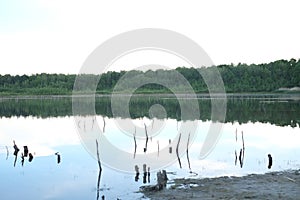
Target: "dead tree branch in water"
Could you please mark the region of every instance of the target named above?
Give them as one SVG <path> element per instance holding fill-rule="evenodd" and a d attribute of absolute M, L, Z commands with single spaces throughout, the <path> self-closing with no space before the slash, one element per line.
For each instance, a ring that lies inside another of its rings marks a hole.
<path fill-rule="evenodd" d="M 6 161 L 8 159 L 9 155 L 9 151 L 7 145 L 6 147 L 7 154 L 6 157 Z"/>
<path fill-rule="evenodd" d="M 57 163 L 59 164 L 61 161 L 61 157 L 59 153 L 60 152 L 56 152 L 55 154 L 57 157 Z"/>
<path fill-rule="evenodd" d="M 105 128 L 106 124 L 105 119 L 103 116 L 103 133 L 105 132 Z"/>
<path fill-rule="evenodd" d="M 244 142 L 243 131 L 241 132 L 242 136 L 242 146 L 243 146 L 241 150 L 240 148 L 239 162 L 240 160 L 240 166 L 242 169 L 244 162 L 244 155 L 245 149 Z"/>
<path fill-rule="evenodd" d="M 93 117 L 92 121 L 92 125 L 91 130 L 93 130 L 95 122 L 95 117 Z"/>
<path fill-rule="evenodd" d="M 244 161 L 244 156 L 245 148 L 244 141 L 243 130 L 242 132 L 242 139 L 243 149 L 243 153 L 242 151 L 243 155 L 243 163 Z"/>
<path fill-rule="evenodd" d="M 178 148 L 179 150 L 179 145 L 181 138 L 181 133 L 180 133 L 177 145 L 176 149 L 176 153 L 180 168 L 182 168 L 182 167 L 179 155 Z"/>
<path fill-rule="evenodd" d="M 136 155 L 137 146 L 136 137 L 136 129 L 135 127 L 135 131 L 133 135 L 134 137 L 135 148 L 134 151 L 134 159 Z"/>
<path fill-rule="evenodd" d="M 16 144 L 14 140 L 13 141 L 14 146 L 13 144 L 14 152 L 15 153 L 13 153 L 15 157 L 14 164 L 14 168 L 16 166 L 18 151 L 19 153 L 19 149 Z"/>
<path fill-rule="evenodd" d="M 243 153 L 242 154 L 243 150 L 241 149 L 240 149 L 239 160 L 241 169 L 243 166 L 243 155 L 242 157 Z"/>
<path fill-rule="evenodd" d="M 190 136 L 190 132 L 188 136 L 187 147 L 186 151 L 187 155 L 187 157 L 188 165 L 191 172 L 191 167 L 189 157 L 189 150 L 188 152 L 189 146 Z"/>
<path fill-rule="evenodd" d="M 97 154 L 97 159 L 100 171 L 101 170 L 102 172 L 102 169 L 101 164 L 99 151 L 98 142 L 96 138 L 96 142 Z"/>
<path fill-rule="evenodd" d="M 99 199 L 100 184 L 101 177 L 102 171 L 101 163 L 100 158 L 98 145 L 98 141 L 96 140 L 97 157 L 97 158 L 99 169 L 98 179 L 97 184 L 97 200 Z"/>
<path fill-rule="evenodd" d="M 243 150 L 245 150 L 244 142 L 243 131 L 242 132 L 242 140 Z"/>
<path fill-rule="evenodd" d="M 158 148 L 158 152 L 157 156 L 159 157 L 159 150 L 160 152 L 159 145 L 159 139 L 157 142 Z"/>
<path fill-rule="evenodd" d="M 171 143 L 171 139 L 169 139 L 169 153 L 172 154 L 172 148 Z"/>
<path fill-rule="evenodd" d="M 235 165 L 237 165 L 237 151 L 235 149 Z"/>
<path fill-rule="evenodd" d="M 153 117 L 151 128 L 153 130 L 154 123 L 154 119 Z"/>
<path fill-rule="evenodd" d="M 145 154 L 147 150 L 148 138 L 147 127 L 145 123 L 144 124 L 146 137 L 146 141 L 144 150 Z"/>

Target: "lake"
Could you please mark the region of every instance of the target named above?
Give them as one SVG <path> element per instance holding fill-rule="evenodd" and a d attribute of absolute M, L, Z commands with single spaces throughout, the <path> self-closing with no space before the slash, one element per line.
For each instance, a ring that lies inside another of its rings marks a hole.
<path fill-rule="evenodd" d="M 136 95 L 129 98 L 121 95 L 115 98 L 108 96 L 98 96 L 92 101 L 84 96 L 80 96 L 72 98 L 67 96 L 55 96 L 0 97 L 0 180 L 1 200 L 15 199 L 100 199 L 104 195 L 106 199 L 143 199 L 143 194 L 138 192 L 140 186 L 156 184 L 156 173 L 163 169 L 167 170 L 169 179 L 180 178 L 197 178 L 227 176 L 241 176 L 253 173 L 258 174 L 274 171 L 300 169 L 300 95 L 295 94 L 287 95 L 282 94 L 270 95 L 247 95 L 238 94 L 227 96 L 227 100 L 223 102 L 223 97 L 203 95 L 192 97 L 183 95 L 178 98 L 172 95 Z M 212 115 L 212 99 L 225 103 L 226 112 L 223 121 Z M 272 165 L 269 170 L 268 154 L 272 155 Z M 206 154 L 201 154 L 204 145 L 208 146 Z M 213 140 L 207 140 L 210 133 L 215 134 Z"/>

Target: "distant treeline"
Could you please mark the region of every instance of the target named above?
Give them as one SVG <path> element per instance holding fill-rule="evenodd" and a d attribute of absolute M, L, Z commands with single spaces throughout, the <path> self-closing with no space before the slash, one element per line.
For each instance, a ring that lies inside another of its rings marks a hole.
<path fill-rule="evenodd" d="M 83 90 L 88 91 L 94 91 L 95 88 L 91 87 L 91 83 L 97 82 L 98 84 L 96 89 L 97 93 L 110 93 L 114 91 L 116 85 L 122 76 L 126 74 L 127 79 L 132 78 L 131 83 L 123 83 L 118 86 L 117 92 L 130 90 L 131 86 L 142 85 L 134 92 L 141 93 L 169 93 L 170 89 L 161 85 L 155 80 L 167 80 L 170 85 L 178 91 L 184 92 L 186 88 L 183 86 L 181 81 L 178 81 L 178 72 L 184 76 L 196 93 L 205 93 L 209 91 L 199 71 L 208 74 L 213 73 L 212 68 L 208 67 L 203 67 L 198 69 L 192 68 L 179 67 L 174 70 L 139 71 L 133 71 L 109 72 L 99 75 L 80 75 L 82 81 L 79 85 L 80 89 L 77 88 L 77 92 Z M 216 66 L 222 77 L 225 87 L 226 92 L 231 93 L 244 93 L 248 92 L 252 93 L 261 92 L 277 92 L 281 88 L 285 88 L 300 87 L 300 60 L 290 59 L 292 60 L 280 60 L 266 64 L 254 64 L 222 65 Z M 39 95 L 54 94 L 72 94 L 74 83 L 77 75 L 53 74 L 44 74 L 15 76 L 7 75 L 0 75 L 0 94 L 4 95 L 7 94 L 35 94 Z M 147 77 L 152 84 L 142 84 L 147 82 Z"/>

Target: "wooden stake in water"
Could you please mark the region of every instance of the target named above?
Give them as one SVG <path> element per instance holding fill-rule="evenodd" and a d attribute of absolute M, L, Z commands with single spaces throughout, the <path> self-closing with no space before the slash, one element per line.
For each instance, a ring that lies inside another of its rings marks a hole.
<path fill-rule="evenodd" d="M 98 141 L 96 139 L 96 146 L 97 154 L 97 158 L 99 169 L 98 179 L 97 186 L 97 200 L 99 199 L 100 186 L 100 182 L 101 178 L 102 170 L 100 158 L 98 145 Z"/>
<path fill-rule="evenodd" d="M 106 124 L 104 116 L 103 117 L 103 134 L 105 132 L 105 128 Z"/>
<path fill-rule="evenodd" d="M 188 165 L 191 172 L 191 167 L 189 157 L 189 150 L 188 152 L 189 146 L 190 136 L 190 132 L 188 136 L 187 147 L 186 151 L 187 155 L 187 157 Z"/>
<path fill-rule="evenodd" d="M 244 157 L 245 147 L 244 142 L 243 131 L 241 132 L 242 138 L 242 146 L 243 146 L 241 150 L 240 148 L 239 162 L 240 160 L 240 166 L 242 169 L 244 162 Z"/>
<path fill-rule="evenodd" d="M 6 161 L 8 159 L 9 155 L 9 151 L 7 146 L 6 145 L 7 156 L 6 157 Z"/>
<path fill-rule="evenodd" d="M 135 131 L 133 135 L 134 137 L 135 148 L 134 151 L 134 159 L 136 155 L 137 146 L 136 137 L 136 128 L 135 126 Z"/>
<path fill-rule="evenodd" d="M 180 132 L 179 137 L 176 149 L 176 153 L 180 168 L 182 168 L 181 162 L 180 159 L 178 149 L 179 151 L 179 145 L 181 138 L 181 134 Z"/>
<path fill-rule="evenodd" d="M 145 123 L 144 124 L 146 137 L 146 141 L 144 151 L 145 154 L 147 150 L 148 138 L 147 127 Z"/>
<path fill-rule="evenodd" d="M 158 152 L 157 156 L 159 157 L 159 149 L 160 151 L 159 146 L 159 139 L 157 142 L 158 148 Z"/>

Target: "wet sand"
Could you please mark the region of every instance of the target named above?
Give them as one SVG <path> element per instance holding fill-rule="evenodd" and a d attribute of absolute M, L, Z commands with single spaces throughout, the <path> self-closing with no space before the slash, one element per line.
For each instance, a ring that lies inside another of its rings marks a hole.
<path fill-rule="evenodd" d="M 300 170 L 294 170 L 296 171 L 273 172 L 261 175 L 256 174 L 240 177 L 223 177 L 215 178 L 193 179 L 176 179 L 168 182 L 169 188 L 161 191 L 153 192 L 144 192 L 145 196 L 153 200 L 189 199 L 300 199 Z"/>

